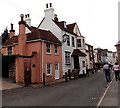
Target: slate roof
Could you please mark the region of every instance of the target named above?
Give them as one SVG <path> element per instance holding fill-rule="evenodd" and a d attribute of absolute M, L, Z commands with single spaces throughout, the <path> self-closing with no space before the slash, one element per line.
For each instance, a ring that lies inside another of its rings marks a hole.
<path fill-rule="evenodd" d="M 78 49 L 74 49 L 72 55 L 73 56 L 85 56 L 87 55 Z"/>

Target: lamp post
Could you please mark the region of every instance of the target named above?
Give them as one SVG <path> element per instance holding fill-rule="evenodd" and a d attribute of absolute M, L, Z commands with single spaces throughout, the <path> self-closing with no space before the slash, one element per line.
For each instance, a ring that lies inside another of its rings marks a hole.
<path fill-rule="evenodd" d="M 67 42 L 66 41 L 69 35 L 67 35 L 66 32 L 63 36 L 63 42 Z"/>

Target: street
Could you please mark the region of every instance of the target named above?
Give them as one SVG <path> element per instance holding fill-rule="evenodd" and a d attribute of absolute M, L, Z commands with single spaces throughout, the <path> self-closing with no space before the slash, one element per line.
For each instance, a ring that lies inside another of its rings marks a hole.
<path fill-rule="evenodd" d="M 118 106 L 118 93 L 116 93 L 116 97 L 113 96 L 111 97 L 111 94 L 107 94 L 109 98 L 115 98 L 108 103 L 110 104 L 106 104 L 104 103 L 105 101 L 107 102 L 103 97 L 102 101 L 101 98 L 105 92 L 108 85 L 112 86 L 113 86 L 112 84 L 110 85 L 110 83 L 105 81 L 104 73 L 102 72 L 98 72 L 87 77 L 76 79 L 78 80 L 73 80 L 56 84 L 49 86 L 42 87 L 38 88 L 21 88 L 3 91 L 2 94 L 2 102 L 3 106 L 97 106 L 99 102 L 99 106 L 101 105 L 112 106 Z M 113 79 L 111 83 L 114 83 L 114 87 L 115 86 L 118 84 L 113 77 L 113 75 L 115 74 L 111 73 L 111 79 Z M 113 101 L 114 99 L 114 102 L 112 105 L 109 103 L 112 103 Z M 112 89 L 111 87 L 111 91 L 113 91 Z M 101 99 L 101 103 L 100 101 Z"/>

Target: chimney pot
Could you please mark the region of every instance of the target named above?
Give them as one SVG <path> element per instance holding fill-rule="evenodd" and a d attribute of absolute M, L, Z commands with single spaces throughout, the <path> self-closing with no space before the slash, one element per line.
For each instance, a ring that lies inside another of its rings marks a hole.
<path fill-rule="evenodd" d="M 50 7 L 52 7 L 52 3 L 50 3 Z"/>
<path fill-rule="evenodd" d="M 23 21 L 24 15 L 22 14 L 19 16 L 21 17 L 21 21 Z"/>
<path fill-rule="evenodd" d="M 27 15 L 25 15 L 25 18 L 27 18 Z"/>
<path fill-rule="evenodd" d="M 11 22 L 11 30 L 13 30 L 13 24 Z"/>
<path fill-rule="evenodd" d="M 29 13 L 28 15 L 27 13 L 28 19 L 30 17 Z"/>
<path fill-rule="evenodd" d="M 48 8 L 48 4 L 46 4 L 46 8 Z"/>

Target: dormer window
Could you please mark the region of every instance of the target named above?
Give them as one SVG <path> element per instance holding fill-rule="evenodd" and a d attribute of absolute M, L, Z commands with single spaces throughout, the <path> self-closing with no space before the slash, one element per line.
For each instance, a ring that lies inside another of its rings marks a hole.
<path fill-rule="evenodd" d="M 8 46 L 7 49 L 7 53 L 8 55 L 12 55 L 12 46 Z"/>

